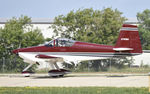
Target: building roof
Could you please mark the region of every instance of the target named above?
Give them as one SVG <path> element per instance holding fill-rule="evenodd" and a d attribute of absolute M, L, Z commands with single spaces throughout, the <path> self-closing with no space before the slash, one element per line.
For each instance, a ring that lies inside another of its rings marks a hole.
<path fill-rule="evenodd" d="M 52 24 L 54 21 L 54 19 L 46 18 L 31 18 L 32 21 L 31 24 Z M 139 21 L 135 18 L 128 18 L 128 20 L 124 23 L 127 24 L 137 24 L 138 22 Z M 11 19 L 9 18 L 0 18 L 0 24 L 4 24 L 9 20 Z"/>
<path fill-rule="evenodd" d="M 138 22 L 137 18 L 128 18 L 126 22 L 124 23 L 127 24 L 138 24 Z"/>
<path fill-rule="evenodd" d="M 47 18 L 31 18 L 31 22 L 32 20 L 31 24 L 52 24 L 53 23 L 53 19 Z M 11 19 L 9 18 L 0 18 L 0 24 L 4 24 L 9 20 Z"/>
<path fill-rule="evenodd" d="M 150 50 L 143 50 L 143 53 L 150 53 Z"/>

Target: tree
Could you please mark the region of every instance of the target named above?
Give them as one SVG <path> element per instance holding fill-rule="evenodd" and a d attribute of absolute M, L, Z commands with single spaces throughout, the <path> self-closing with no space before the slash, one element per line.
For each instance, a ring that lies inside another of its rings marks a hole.
<path fill-rule="evenodd" d="M 122 25 L 123 23 L 126 19 L 125 17 L 121 17 L 121 14 L 123 14 L 116 9 L 114 10 L 110 9 L 112 8 L 107 8 L 100 11 L 101 10 L 93 10 L 92 8 L 90 9 L 80 9 L 75 12 L 73 11 L 69 12 L 66 16 L 62 15 L 60 15 L 54 19 L 54 25 L 53 25 L 50 27 L 54 29 L 55 36 L 59 36 L 68 38 L 72 38 L 76 40 L 88 42 L 90 42 L 102 44 L 106 44 L 113 45 L 115 42 L 118 36 L 118 31 Z"/>
<path fill-rule="evenodd" d="M 10 70 L 20 71 L 25 65 L 27 64 L 23 63 L 22 59 L 18 58 L 13 54 L 12 55 L 12 50 L 19 48 L 21 48 L 29 46 L 34 46 L 40 44 L 44 42 L 44 38 L 41 32 L 37 27 L 37 29 L 33 29 L 31 24 L 28 24 L 32 21 L 31 20 L 29 17 L 25 16 L 21 16 L 20 18 L 16 18 L 14 17 L 7 22 L 4 27 L 0 29 L 0 56 L 1 54 L 0 59 L 5 59 L 5 69 Z M 2 62 L 0 62 L 0 67 L 2 67 Z M 14 59 L 15 58 L 17 59 Z"/>
<path fill-rule="evenodd" d="M 56 17 L 55 16 L 54 23 L 50 28 L 54 29 L 54 37 L 57 36 L 65 37 L 67 38 L 71 38 L 80 41 L 96 43 L 101 44 L 114 45 L 118 36 L 118 32 L 126 18 L 121 16 L 122 13 L 116 9 L 114 10 L 110 8 L 106 8 L 102 10 L 94 10 L 91 8 L 89 9 L 80 9 L 76 11 L 71 11 L 66 15 L 60 15 Z M 102 70 L 106 65 L 108 67 L 109 60 L 105 60 L 106 64 L 102 64 L 104 60 L 100 60 L 98 61 L 94 61 L 92 65 L 97 67 L 97 68 L 101 67 Z M 97 69 L 96 70 L 97 72 Z"/>
<path fill-rule="evenodd" d="M 140 37 L 141 37 L 142 48 L 146 50 L 150 50 L 150 10 L 148 9 L 145 10 L 141 13 L 137 13 L 137 18 L 140 24 L 138 28 L 139 28 Z"/>

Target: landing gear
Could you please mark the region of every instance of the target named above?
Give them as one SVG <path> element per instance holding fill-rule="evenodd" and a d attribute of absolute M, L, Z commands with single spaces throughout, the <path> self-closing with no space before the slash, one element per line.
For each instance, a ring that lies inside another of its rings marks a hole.
<path fill-rule="evenodd" d="M 64 77 L 64 75 L 59 75 L 59 77 Z"/>
<path fill-rule="evenodd" d="M 27 71 L 33 64 L 29 64 L 23 71 L 22 73 L 24 77 L 31 77 L 29 76 L 35 72 Z"/>
<path fill-rule="evenodd" d="M 34 74 L 34 72 L 28 71 L 23 71 L 22 73 L 24 77 L 30 77 L 31 74 Z"/>
<path fill-rule="evenodd" d="M 56 62 L 51 63 L 53 62 L 49 63 L 52 70 L 51 69 L 48 73 L 49 76 L 54 77 L 64 77 L 65 74 L 67 74 L 71 73 L 71 71 L 64 69 L 60 69 Z"/>
<path fill-rule="evenodd" d="M 64 69 L 60 69 L 58 70 L 54 69 L 52 70 L 51 70 L 48 72 L 49 76 L 54 77 L 64 77 L 65 74 L 67 74 L 71 73 L 71 71 Z"/>

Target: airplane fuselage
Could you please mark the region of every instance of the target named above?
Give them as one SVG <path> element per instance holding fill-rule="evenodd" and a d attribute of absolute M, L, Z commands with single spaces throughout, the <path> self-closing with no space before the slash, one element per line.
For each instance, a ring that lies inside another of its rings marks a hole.
<path fill-rule="evenodd" d="M 115 46 L 104 45 L 91 43 L 76 41 L 64 38 L 61 38 L 55 39 L 46 44 L 42 46 L 39 46 L 24 48 L 13 50 L 13 53 L 17 54 L 22 58 L 23 58 L 25 62 L 32 64 L 47 62 L 55 66 L 56 69 L 60 69 L 59 68 L 56 64 L 58 62 L 63 62 L 65 61 L 67 63 L 73 62 L 76 64 L 77 64 L 82 61 L 91 60 L 108 59 L 106 58 L 115 57 L 115 58 L 122 57 L 138 55 L 142 53 L 142 49 L 140 41 L 140 39 L 137 26 L 131 25 L 123 25 L 122 30 L 121 28 L 120 33 L 116 43 Z"/>

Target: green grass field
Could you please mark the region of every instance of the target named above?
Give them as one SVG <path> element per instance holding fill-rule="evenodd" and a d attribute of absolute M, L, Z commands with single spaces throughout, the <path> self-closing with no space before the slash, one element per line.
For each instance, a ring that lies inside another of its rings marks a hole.
<path fill-rule="evenodd" d="M 148 91 L 148 88 L 123 88 L 107 87 L 0 87 L 0 94 L 150 94 Z"/>

